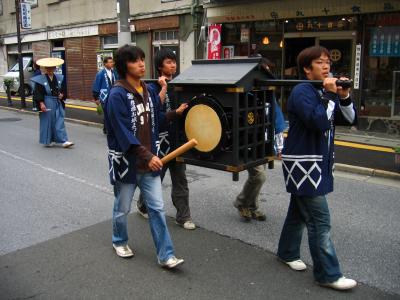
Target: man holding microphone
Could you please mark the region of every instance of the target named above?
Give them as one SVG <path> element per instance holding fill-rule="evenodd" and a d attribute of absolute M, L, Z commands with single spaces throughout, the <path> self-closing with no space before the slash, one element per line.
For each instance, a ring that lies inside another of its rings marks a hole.
<path fill-rule="evenodd" d="M 330 215 L 326 195 L 333 191 L 334 141 L 335 125 L 354 125 L 357 119 L 355 110 L 350 96 L 350 89 L 337 86 L 337 78 L 329 78 L 331 64 L 329 51 L 324 47 L 315 46 L 302 50 L 297 59 L 299 71 L 307 80 L 323 80 L 323 88 L 319 89 L 308 83 L 299 84 L 293 90 L 288 101 L 289 131 L 282 154 L 282 163 L 287 191 L 291 194 L 290 204 L 281 235 L 277 254 L 280 260 L 296 271 L 306 270 L 306 265 L 300 259 L 300 247 L 303 230 L 307 226 L 309 244 L 313 265 L 314 278 L 319 285 L 339 290 L 345 290 L 353 288 L 357 285 L 356 281 L 343 277 L 336 254 L 335 249 L 330 237 Z M 348 78 L 339 78 L 344 80 Z"/>

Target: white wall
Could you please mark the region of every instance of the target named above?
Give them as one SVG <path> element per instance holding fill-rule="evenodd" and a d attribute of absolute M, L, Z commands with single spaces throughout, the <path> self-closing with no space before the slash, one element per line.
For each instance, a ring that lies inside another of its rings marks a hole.
<path fill-rule="evenodd" d="M 194 42 L 195 38 L 194 36 L 194 32 L 191 32 L 187 40 L 185 41 L 180 41 L 180 72 L 182 72 L 192 65 L 191 64 L 192 60 L 194 60 L 195 56 Z"/>
<path fill-rule="evenodd" d="M 167 13 L 169 9 L 170 10 L 183 8 L 187 8 L 191 6 L 193 1 L 191 0 L 184 0 L 174 1 L 163 3 L 161 3 L 161 0 L 130 0 L 130 13 L 134 16 L 139 14 L 143 14 L 159 12 L 163 12 Z"/>
<path fill-rule="evenodd" d="M 103 19 L 117 18 L 116 9 L 116 5 L 114 0 L 75 0 L 65 1 L 55 4 L 47 5 L 50 3 L 54 3 L 54 0 L 39 0 L 39 4 L 37 8 L 32 8 L 32 30 L 43 29 L 50 27 L 58 26 L 91 22 L 103 20 Z M 15 9 L 15 4 L 14 0 L 3 0 L 3 14 L 0 18 L 0 35 L 5 34 L 14 33 L 16 32 Z"/>

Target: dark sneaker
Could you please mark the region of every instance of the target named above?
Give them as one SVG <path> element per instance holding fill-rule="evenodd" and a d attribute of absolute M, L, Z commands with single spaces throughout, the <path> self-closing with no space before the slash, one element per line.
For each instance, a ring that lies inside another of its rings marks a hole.
<path fill-rule="evenodd" d="M 266 221 L 266 215 L 262 212 L 259 210 L 253 210 L 252 209 L 251 214 L 252 219 L 254 219 L 258 221 Z"/>
<path fill-rule="evenodd" d="M 239 214 L 241 217 L 243 219 L 248 222 L 251 221 L 252 217 L 252 213 L 248 208 L 238 207 Z"/>
<path fill-rule="evenodd" d="M 137 210 L 138 214 L 142 216 L 143 218 L 148 219 L 149 219 L 148 213 L 146 208 L 144 207 L 139 207 L 138 202 L 137 201 Z"/>

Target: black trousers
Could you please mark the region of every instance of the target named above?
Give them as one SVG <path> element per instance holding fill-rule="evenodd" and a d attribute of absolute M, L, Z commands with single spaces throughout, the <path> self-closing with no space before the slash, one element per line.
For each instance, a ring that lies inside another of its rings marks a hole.
<path fill-rule="evenodd" d="M 191 215 L 189 205 L 189 194 L 188 183 L 186 175 L 186 164 L 181 163 L 174 161 L 170 161 L 163 169 L 161 173 L 161 179 L 163 180 L 168 169 L 170 173 L 172 183 L 171 196 L 173 204 L 177 210 L 176 217 L 176 221 L 179 223 L 183 223 L 191 219 Z M 142 212 L 146 211 L 145 205 L 141 194 L 140 193 L 139 198 L 137 205 Z"/>

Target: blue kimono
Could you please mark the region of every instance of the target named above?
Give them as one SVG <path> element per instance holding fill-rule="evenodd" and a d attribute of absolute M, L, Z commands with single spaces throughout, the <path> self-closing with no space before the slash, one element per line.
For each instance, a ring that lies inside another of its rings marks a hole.
<path fill-rule="evenodd" d="M 113 80 L 111 80 L 108 76 L 105 68 L 104 68 L 98 72 L 92 87 L 93 96 L 96 100 L 100 100 L 101 103 L 105 103 L 104 102 L 108 95 L 114 83 L 118 78 L 116 72 L 113 70 L 111 70 L 113 78 Z"/>
<path fill-rule="evenodd" d="M 57 97 L 52 95 L 52 92 L 46 75 L 39 75 L 30 79 L 35 85 L 39 85 L 43 87 L 45 92 L 44 99 L 44 103 L 48 111 L 39 113 L 40 125 L 40 137 L 39 141 L 41 144 L 48 145 L 53 142 L 58 143 L 63 143 L 69 140 L 68 139 L 67 135 L 64 122 L 65 114 L 64 103 Z M 58 87 L 59 92 L 62 89 L 63 77 L 62 75 L 54 74 Z M 34 97 L 38 97 L 35 94 Z M 40 101 L 43 99 L 39 99 Z"/>
<path fill-rule="evenodd" d="M 288 106 L 289 128 L 288 137 L 285 142 L 282 157 L 282 164 L 285 180 L 286 188 L 288 192 L 299 196 L 307 196 L 312 197 L 325 195 L 333 191 L 334 149 L 334 137 L 335 125 L 352 125 L 356 123 L 356 112 L 350 98 L 340 101 L 337 95 L 333 93 L 317 90 L 311 83 L 304 83 L 296 86 L 293 90 L 288 100 Z"/>
<path fill-rule="evenodd" d="M 135 104 L 135 95 L 122 86 L 115 86 L 111 89 L 109 97 L 104 101 L 104 109 L 105 123 L 107 130 L 107 139 L 109 151 L 108 155 L 110 182 L 114 185 L 117 181 L 132 184 L 136 183 L 137 163 L 134 148 L 142 143 L 137 139 L 138 128 L 140 120 L 140 112 Z M 165 114 L 161 112 L 160 101 L 159 96 L 152 89 L 148 89 L 150 115 L 151 119 L 150 123 L 151 129 L 151 153 L 158 156 L 159 146 L 159 125 L 163 123 L 166 119 Z M 153 172 L 154 177 L 160 174 L 158 172 Z"/>

